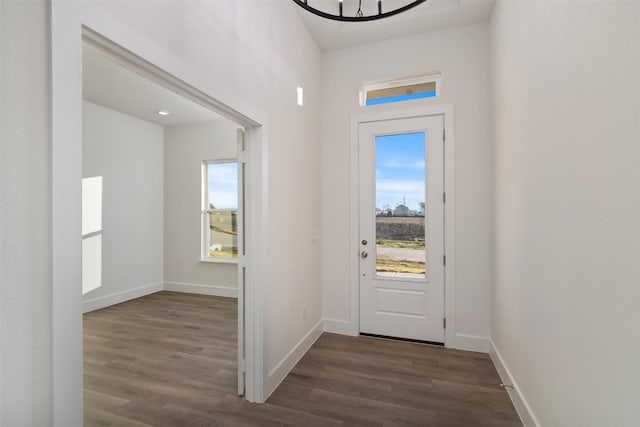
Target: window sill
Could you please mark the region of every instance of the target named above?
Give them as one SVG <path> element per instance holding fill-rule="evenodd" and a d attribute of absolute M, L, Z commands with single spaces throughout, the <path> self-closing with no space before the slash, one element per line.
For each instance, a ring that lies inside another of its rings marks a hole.
<path fill-rule="evenodd" d="M 238 264 L 238 260 L 237 258 L 233 259 L 221 258 L 201 258 L 199 261 L 203 263 L 222 264 Z"/>

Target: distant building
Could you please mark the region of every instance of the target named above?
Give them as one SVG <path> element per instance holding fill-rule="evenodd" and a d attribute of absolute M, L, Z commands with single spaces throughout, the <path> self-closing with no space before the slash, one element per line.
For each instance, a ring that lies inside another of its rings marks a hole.
<path fill-rule="evenodd" d="M 393 216 L 409 216 L 410 210 L 407 206 L 401 204 L 397 206 L 396 207 L 393 211 Z"/>

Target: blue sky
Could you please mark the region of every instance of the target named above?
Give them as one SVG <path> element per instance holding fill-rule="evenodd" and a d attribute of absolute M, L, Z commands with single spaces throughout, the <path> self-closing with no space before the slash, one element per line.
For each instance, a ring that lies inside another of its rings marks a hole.
<path fill-rule="evenodd" d="M 387 204 L 393 209 L 406 198 L 406 204 L 410 209 L 419 210 L 419 202 L 425 201 L 425 136 L 424 132 L 417 133 L 381 136 L 376 136 L 376 207 L 383 209 Z"/>
<path fill-rule="evenodd" d="M 422 92 L 414 94 L 386 97 L 385 98 L 369 99 L 366 100 L 366 104 L 367 106 L 387 103 L 391 103 L 404 101 L 424 98 L 435 97 L 437 92 L 432 91 L 430 92 Z"/>
<path fill-rule="evenodd" d="M 213 204 L 216 209 L 237 208 L 237 202 L 238 198 L 237 191 L 237 163 L 232 163 L 208 164 L 208 174 L 209 202 Z"/>
<path fill-rule="evenodd" d="M 418 203 L 425 200 L 425 136 L 424 132 L 405 134 L 381 136 L 376 136 L 376 207 L 383 209 L 387 204 L 393 209 L 406 198 L 406 203 L 409 208 L 415 210 L 420 210 Z M 218 164 L 209 164 L 208 169 L 209 193 L 209 200 L 217 209 L 237 208 L 237 163 L 222 163 Z"/>

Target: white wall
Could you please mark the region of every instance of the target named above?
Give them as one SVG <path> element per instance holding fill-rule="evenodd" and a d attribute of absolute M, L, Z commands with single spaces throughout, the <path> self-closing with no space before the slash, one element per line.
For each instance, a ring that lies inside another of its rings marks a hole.
<path fill-rule="evenodd" d="M 640 392 L 640 244 L 640 197 L 636 186 L 639 182 L 640 134 L 640 2 L 498 2 L 491 20 L 491 36 L 494 113 L 496 212 L 496 262 L 493 295 L 492 340 L 541 426 L 640 426 L 638 399 Z"/>
<path fill-rule="evenodd" d="M 165 127 L 165 256 L 165 265 L 164 276 L 165 282 L 194 285 L 218 289 L 222 291 L 226 288 L 237 288 L 237 264 L 229 264 L 201 262 L 201 166 L 203 160 L 232 159 L 237 158 L 237 125 L 224 119 L 209 123 Z"/>
<path fill-rule="evenodd" d="M 456 253 L 456 322 L 458 334 L 477 338 L 460 337 L 462 345 L 485 346 L 489 335 L 489 298 L 491 270 L 491 217 L 492 213 L 491 166 L 492 159 L 489 132 L 489 97 L 488 24 L 479 24 L 325 52 L 323 67 L 323 90 L 324 94 L 322 121 L 322 220 L 323 234 L 322 257 L 323 308 L 326 319 L 350 322 L 349 245 L 349 181 L 350 116 L 355 113 L 409 108 L 413 105 L 455 104 Z M 358 102 L 359 85 L 364 82 L 433 73 L 442 72 L 442 97 L 424 100 L 360 108 Z"/>
<path fill-rule="evenodd" d="M 71 127 L 80 116 L 80 22 L 71 21 L 87 16 L 108 26 L 124 40 L 136 39 L 136 46 L 149 56 L 166 60 L 183 75 L 205 83 L 205 90 L 246 111 L 261 112 L 260 119 L 264 121 L 266 210 L 263 229 L 270 245 L 262 260 L 267 268 L 260 282 L 264 298 L 265 358 L 264 365 L 267 376 L 321 320 L 321 295 L 319 275 L 319 247 L 305 238 L 319 228 L 319 110 L 321 55 L 290 2 L 55 2 L 4 2 L 0 2 L 2 61 L 2 147 L 0 196 L 2 307 L 1 425 L 48 425 L 55 404 L 60 425 L 78 425 L 80 409 L 79 372 L 70 368 L 78 365 L 80 348 L 80 267 L 67 264 L 53 276 L 74 278 L 55 282 L 66 291 L 56 295 L 56 313 L 70 313 L 57 318 L 54 327 L 70 326 L 52 342 L 52 259 L 79 258 L 79 246 L 70 253 L 54 254 L 51 250 L 51 216 L 47 214 L 52 204 L 51 185 L 51 165 L 54 157 L 77 159 L 76 153 L 51 152 L 49 96 L 52 82 L 64 81 L 64 75 L 51 75 L 49 62 L 51 33 L 58 34 L 56 49 L 66 47 L 66 54 L 57 53 L 57 62 L 70 58 L 74 85 L 55 88 L 77 97 L 67 106 L 75 115 L 63 117 L 53 131 L 78 141 L 81 135 Z M 68 174 L 57 168 L 56 178 L 78 182 L 74 199 L 79 210 L 80 169 L 76 163 L 67 165 Z M 296 106 L 297 85 L 305 88 L 305 107 Z M 48 10 L 53 7 L 56 25 L 50 27 Z M 301 321 L 300 306 L 308 305 L 307 318 Z M 54 350 L 66 359 L 51 361 L 50 356 Z M 54 397 L 51 378 L 58 378 Z M 79 234 L 79 213 L 73 216 Z M 77 299 L 65 297 L 78 294 Z"/>
<path fill-rule="evenodd" d="M 49 176 L 50 172 L 48 90 L 48 65 L 47 8 L 44 2 L 22 2 L 0 1 L 0 426 L 46 426 L 51 416 L 50 335 L 51 303 L 50 203 Z"/>
<path fill-rule="evenodd" d="M 103 176 L 102 225 L 102 286 L 82 296 L 85 302 L 116 295 L 142 287 L 163 282 L 164 209 L 164 129 L 159 126 L 86 101 L 83 104 L 83 177 Z"/>

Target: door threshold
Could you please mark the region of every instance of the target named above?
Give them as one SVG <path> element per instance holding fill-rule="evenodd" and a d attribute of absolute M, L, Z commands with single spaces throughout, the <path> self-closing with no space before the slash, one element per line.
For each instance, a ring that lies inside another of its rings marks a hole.
<path fill-rule="evenodd" d="M 384 339 L 396 341 L 401 341 L 435 346 L 444 347 L 444 343 L 430 341 L 413 339 L 405 338 L 374 334 L 360 332 L 359 335 L 367 337 Z"/>

